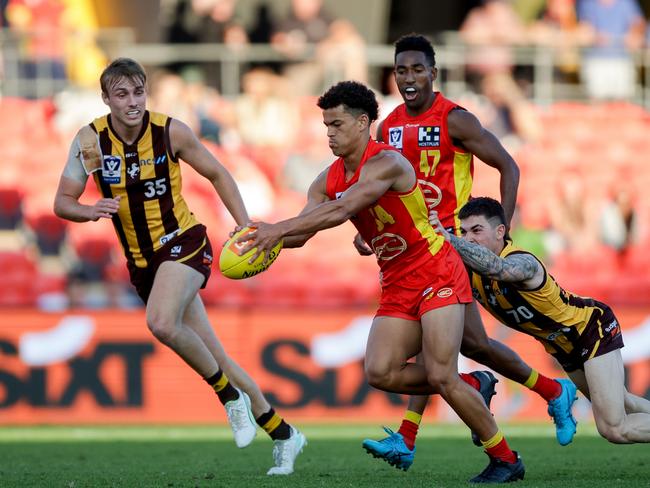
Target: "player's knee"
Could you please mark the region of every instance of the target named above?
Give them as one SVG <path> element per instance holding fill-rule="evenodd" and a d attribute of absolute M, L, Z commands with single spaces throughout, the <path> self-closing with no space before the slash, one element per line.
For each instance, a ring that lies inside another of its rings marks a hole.
<path fill-rule="evenodd" d="M 461 346 L 461 353 L 466 357 L 474 360 L 478 362 L 488 357 L 489 357 L 489 353 L 490 345 L 488 341 L 478 339 L 474 337 L 468 337 L 463 339 Z"/>
<path fill-rule="evenodd" d="M 427 372 L 427 380 L 430 386 L 431 386 L 435 393 L 443 395 L 448 391 L 449 391 L 450 387 L 457 378 L 450 374 L 440 368 L 434 368 L 433 370 Z"/>
<path fill-rule="evenodd" d="M 390 366 L 386 363 L 382 363 L 375 361 L 365 361 L 365 372 L 368 383 L 373 387 L 384 390 L 390 389 L 393 382 L 393 375 Z"/>
<path fill-rule="evenodd" d="M 614 425 L 608 423 L 603 421 L 597 421 L 596 423 L 598 431 L 601 436 L 607 440 L 612 443 L 618 444 L 622 444 L 629 443 L 629 440 L 628 440 L 624 430 L 624 424 Z"/>
<path fill-rule="evenodd" d="M 164 344 L 173 344 L 177 331 L 174 323 L 160 316 L 154 315 L 147 315 L 147 326 L 154 336 L 157 339 Z"/>

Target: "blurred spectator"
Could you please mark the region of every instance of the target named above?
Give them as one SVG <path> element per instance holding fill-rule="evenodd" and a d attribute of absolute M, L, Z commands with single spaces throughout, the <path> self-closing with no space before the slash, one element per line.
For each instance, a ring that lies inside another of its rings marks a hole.
<path fill-rule="evenodd" d="M 564 250 L 574 254 L 580 254 L 585 251 L 591 250 L 598 245 L 597 221 L 594 209 L 594 203 L 589 197 L 585 179 L 576 171 L 569 171 L 559 181 L 555 198 L 549 198 L 549 212 L 553 229 L 556 233 L 556 241 L 559 248 L 554 248 L 553 252 Z M 552 160 L 547 163 L 552 164 Z"/>
<path fill-rule="evenodd" d="M 620 254 L 624 254 L 625 252 L 633 242 L 636 232 L 636 225 L 637 217 L 634 203 L 634 199 L 630 189 L 624 183 L 616 183 L 611 187 L 609 198 L 602 209 L 599 219 L 599 231 L 601 242 L 607 246 L 612 248 Z"/>
<path fill-rule="evenodd" d="M 316 56 L 323 69 L 325 77 L 322 84 L 329 86 L 341 80 L 354 80 L 367 83 L 368 69 L 365 42 L 352 23 L 346 19 L 337 19 L 331 23 L 329 36 L 320 42 L 317 48 Z"/>
<path fill-rule="evenodd" d="M 512 7 L 506 0 L 483 0 L 480 5 L 470 10 L 462 24 L 459 33 L 462 40 L 470 46 L 468 57 L 468 71 L 481 75 L 493 71 L 510 72 L 513 62 L 510 47 L 526 43 L 525 26 Z"/>
<path fill-rule="evenodd" d="M 589 96 L 596 99 L 628 99 L 634 95 L 636 80 L 636 73 L 633 52 L 643 47 L 646 21 L 636 0 L 578 0 L 578 18 L 581 24 L 591 29 L 591 46 L 583 56 L 581 75 Z"/>
<path fill-rule="evenodd" d="M 259 4 L 257 7 L 257 12 L 255 18 L 256 19 L 254 24 L 249 31 L 248 35 L 250 43 L 261 44 L 268 44 L 271 42 L 271 38 L 275 30 L 275 24 L 271 14 L 269 5 L 263 4 Z"/>
<path fill-rule="evenodd" d="M 242 94 L 234 101 L 235 126 L 243 143 L 251 151 L 251 155 L 272 182 L 276 183 L 278 177 L 286 155 L 286 150 L 294 143 L 297 128 L 300 127 L 300 119 L 295 100 L 290 93 L 295 88 L 283 77 L 275 74 L 270 69 L 262 68 L 255 68 L 244 74 L 242 82 Z"/>
<path fill-rule="evenodd" d="M 289 78 L 294 95 L 310 95 L 319 91 L 321 87 L 321 69 L 318 63 L 304 59 L 310 54 L 308 50 L 309 46 L 318 44 L 327 38 L 330 33 L 330 25 L 333 19 L 323 9 L 322 0 L 291 0 L 291 10 L 287 18 L 279 22 L 277 31 L 273 35 L 271 39 L 273 46 L 290 60 L 294 61 L 287 64 L 283 72 Z"/>
<path fill-rule="evenodd" d="M 296 141 L 287 157 L 286 162 L 282 170 L 282 188 L 292 190 L 306 195 L 310 184 L 333 160 L 332 154 L 327 142 L 327 138 L 323 137 L 324 130 L 321 111 L 311 97 L 303 100 L 300 117 L 301 122 Z"/>
<path fill-rule="evenodd" d="M 459 103 L 476 115 L 485 127 L 497 137 L 509 151 L 517 151 L 524 143 L 533 143 L 539 141 L 543 134 L 543 125 L 536 109 L 532 103 L 526 99 L 522 91 L 510 74 L 503 72 L 486 73 L 481 80 L 479 87 L 480 94 L 468 94 L 460 99 Z"/>
<path fill-rule="evenodd" d="M 230 45 L 234 49 L 240 48 L 248 43 L 248 35 L 236 16 L 237 0 L 169 0 L 163 12 L 163 22 L 166 27 L 165 38 L 169 43 L 221 43 Z M 200 67 L 206 78 L 206 82 L 211 86 L 220 87 L 220 63 L 203 63 Z M 172 72 L 179 73 L 185 69 L 196 65 L 196 63 L 180 62 L 174 62 L 167 66 Z"/>
<path fill-rule="evenodd" d="M 557 60 L 556 76 L 563 81 L 578 82 L 578 69 L 580 65 L 580 56 L 579 47 L 587 45 L 591 39 L 591 29 L 582 23 L 578 23 L 575 0 L 547 0 L 545 8 L 540 18 L 531 24 L 528 30 L 529 38 L 533 44 L 551 47 L 555 49 Z"/>

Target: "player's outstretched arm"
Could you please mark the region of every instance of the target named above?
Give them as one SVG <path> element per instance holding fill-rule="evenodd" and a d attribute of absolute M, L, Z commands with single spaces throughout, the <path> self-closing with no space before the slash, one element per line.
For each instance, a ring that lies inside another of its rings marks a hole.
<path fill-rule="evenodd" d="M 329 168 L 327 168 L 319 174 L 319 176 L 311 183 L 307 196 L 308 200 L 305 206 L 301 211 L 299 216 L 303 215 L 309 212 L 317 206 L 329 200 L 329 199 L 326 193 L 326 184 Z M 309 239 L 315 235 L 315 231 L 307 234 L 285 237 L 283 245 L 284 248 L 293 248 L 302 247 Z"/>
<path fill-rule="evenodd" d="M 542 268 L 538 261 L 530 254 L 516 254 L 501 258 L 488 249 L 478 244 L 472 243 L 456 236 L 450 234 L 450 242 L 459 253 L 464 263 L 477 273 L 491 279 L 507 282 L 524 283 L 530 281 L 540 273 L 544 274 Z"/>
<path fill-rule="evenodd" d="M 500 189 L 501 201 L 509 227 L 514 212 L 520 176 L 519 168 L 514 160 L 494 135 L 483 127 L 477 118 L 472 113 L 458 109 L 450 112 L 448 116 L 448 127 L 449 135 L 452 139 L 459 142 L 461 146 L 476 156 L 485 163 L 499 171 L 500 175 Z"/>
<path fill-rule="evenodd" d="M 224 204 L 238 225 L 245 225 L 249 220 L 249 216 L 235 180 L 228 171 L 207 149 L 198 139 L 191 129 L 185 124 L 173 118 L 170 124 L 170 143 L 175 154 L 211 182 Z"/>
<path fill-rule="evenodd" d="M 257 230 L 242 239 L 242 243 L 248 241 L 248 247 L 243 249 L 242 254 L 256 246 L 257 252 L 252 260 L 262 253 L 267 253 L 281 239 L 291 236 L 298 236 L 312 234 L 325 229 L 338 226 L 375 201 L 395 185 L 400 185 L 405 188 L 394 188 L 405 192 L 407 187 L 412 187 L 416 181 L 415 174 L 410 164 L 400 155 L 391 151 L 385 151 L 374 157 L 371 164 L 366 164 L 360 173 L 359 181 L 351 186 L 337 200 L 328 200 L 319 204 L 295 217 L 273 224 L 253 223 Z"/>

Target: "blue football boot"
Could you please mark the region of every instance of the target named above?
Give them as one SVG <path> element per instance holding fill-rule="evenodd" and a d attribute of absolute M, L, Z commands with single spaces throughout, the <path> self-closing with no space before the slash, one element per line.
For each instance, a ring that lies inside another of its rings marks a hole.
<path fill-rule="evenodd" d="M 556 437 L 560 445 L 565 446 L 571 442 L 576 431 L 577 422 L 571 413 L 572 405 L 576 400 L 577 389 L 573 382 L 568 379 L 558 379 L 556 380 L 560 385 L 562 390 L 559 396 L 548 403 L 548 412 L 556 426 Z"/>
<path fill-rule="evenodd" d="M 405 444 L 402 434 L 395 432 L 384 426 L 385 431 L 389 436 L 379 441 L 368 439 L 363 440 L 362 446 L 366 451 L 374 457 L 382 459 L 394 467 L 407 471 L 414 461 L 415 447 L 411 450 Z"/>

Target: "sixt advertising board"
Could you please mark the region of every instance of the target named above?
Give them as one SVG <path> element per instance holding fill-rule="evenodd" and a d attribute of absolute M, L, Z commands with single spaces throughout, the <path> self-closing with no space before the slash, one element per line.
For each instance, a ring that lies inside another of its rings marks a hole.
<path fill-rule="evenodd" d="M 147 329 L 143 311 L 83 311 L 55 314 L 32 311 L 3 309 L 0 333 L 0 424 L 195 423 L 225 422 L 225 415 L 212 390 L 170 350 L 155 340 Z M 378 391 L 368 386 L 363 375 L 363 353 L 372 315 L 372 311 L 287 311 L 253 310 L 209 310 L 209 316 L 220 339 L 228 352 L 258 383 L 271 403 L 285 416 L 306 421 L 399 421 L 406 404 L 405 397 Z M 622 324 L 626 346 L 623 350 L 628 390 L 650 399 L 650 307 L 645 309 L 617 309 L 616 313 Z M 501 378 L 492 406 L 500 421 L 547 420 L 546 405 L 539 397 L 520 386 Z M 505 328 L 484 314 L 489 335 L 511 346 L 533 367 L 550 376 L 561 376 L 561 370 L 533 339 Z M 426 414 L 430 421 L 458 421 L 454 413 L 439 400 L 434 397 Z M 463 358 L 459 365 L 460 372 L 483 369 L 480 365 Z M 590 417 L 588 403 L 584 399 L 576 407 L 578 417 Z"/>

